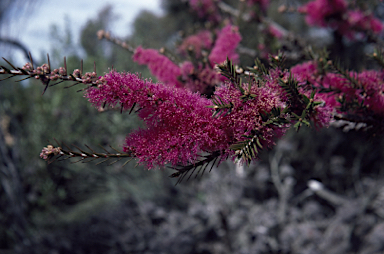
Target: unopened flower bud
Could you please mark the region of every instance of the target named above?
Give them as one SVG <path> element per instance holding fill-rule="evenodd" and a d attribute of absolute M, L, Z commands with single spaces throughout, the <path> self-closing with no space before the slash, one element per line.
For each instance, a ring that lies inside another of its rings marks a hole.
<path fill-rule="evenodd" d="M 279 13 L 283 13 L 283 12 L 287 11 L 287 6 L 285 5 L 281 5 L 280 7 L 279 5 L 278 11 Z"/>
<path fill-rule="evenodd" d="M 100 41 L 104 36 L 104 30 L 100 30 L 97 32 L 97 36 Z"/>
<path fill-rule="evenodd" d="M 64 75 L 66 71 L 64 71 L 66 70 L 62 67 L 59 68 L 59 73 L 60 75 Z"/>
<path fill-rule="evenodd" d="M 43 148 L 41 154 L 40 152 L 40 157 L 45 160 L 48 160 L 50 157 L 58 155 L 61 151 L 61 148 L 59 147 L 56 148 L 51 145 L 47 145 L 49 146 Z"/>

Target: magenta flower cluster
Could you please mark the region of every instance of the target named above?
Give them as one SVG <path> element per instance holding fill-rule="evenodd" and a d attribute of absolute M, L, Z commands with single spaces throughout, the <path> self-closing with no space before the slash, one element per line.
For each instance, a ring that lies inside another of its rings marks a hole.
<path fill-rule="evenodd" d="M 313 89 L 308 87 L 307 82 L 311 80 L 305 75 L 311 71 L 305 72 L 303 71 L 308 69 L 313 70 L 309 66 L 305 65 L 292 67 L 289 73 L 288 71 L 283 72 L 280 70 L 270 70 L 270 74 L 265 76 L 265 86 L 273 92 L 274 96 L 279 98 L 281 102 L 282 107 L 286 107 L 292 103 L 289 101 L 290 97 L 285 89 L 279 83 L 279 78 L 284 81 L 288 82 L 291 74 L 293 80 L 298 81 L 298 92 L 303 95 L 309 98 Z M 313 100 L 317 102 L 322 102 L 322 105 L 314 107 L 314 111 L 310 112 L 308 117 L 313 123 L 316 128 L 328 127 L 333 116 L 333 107 L 328 104 L 326 100 L 321 93 L 316 93 Z M 292 109 L 293 112 L 300 115 L 302 112 L 304 105 L 290 105 L 297 107 Z"/>
<path fill-rule="evenodd" d="M 167 57 L 159 52 L 158 50 L 152 49 L 143 49 L 140 45 L 135 51 L 133 56 L 133 60 L 138 63 L 143 65 L 147 65 L 151 72 L 158 80 L 163 82 L 167 84 L 170 84 L 177 87 L 181 87 L 183 85 L 177 80 L 180 75 L 180 68 Z"/>
<path fill-rule="evenodd" d="M 360 10 L 352 10 L 348 9 L 348 3 L 344 0 L 314 0 L 300 7 L 299 11 L 306 14 L 306 20 L 308 24 L 323 27 L 330 27 L 337 30 L 341 34 L 346 36 L 351 39 L 357 38 L 367 32 L 371 32 L 377 34 L 383 30 L 384 26 L 381 21 L 377 19 L 371 14 L 364 13 Z"/>
<path fill-rule="evenodd" d="M 184 84 L 185 88 L 193 92 L 198 92 L 202 94 L 209 94 L 213 91 L 215 87 L 223 83 L 227 79 L 214 69 L 207 65 L 204 65 L 200 63 L 196 66 L 190 61 L 185 61 L 181 66 L 181 71 L 182 75 L 181 78 Z"/>
<path fill-rule="evenodd" d="M 202 52 L 203 50 L 207 51 L 211 50 L 211 49 L 213 45 L 213 40 L 211 32 L 207 30 L 202 30 L 196 34 L 186 37 L 180 45 L 179 44 L 178 50 L 181 54 L 185 56 L 188 55 L 188 51 L 193 51 L 195 55 L 195 57 L 199 58 L 202 57 Z"/>
<path fill-rule="evenodd" d="M 323 27 L 327 26 L 329 23 L 327 22 L 332 22 L 331 18 L 336 19 L 342 19 L 342 15 L 347 11 L 347 2 L 344 0 L 315 0 L 307 3 L 299 8 L 299 12 L 300 11 L 307 14 L 306 19 L 307 23 L 311 25 L 315 25 Z"/>
<path fill-rule="evenodd" d="M 269 112 L 275 107 L 282 106 L 281 102 L 270 88 L 259 88 L 255 83 L 250 91 L 253 95 L 252 99 L 248 100 L 241 99 L 241 93 L 231 82 L 218 88 L 214 96 L 219 96 L 224 102 L 233 104 L 233 111 L 228 116 L 212 117 L 213 110 L 211 101 L 187 90 L 174 87 L 141 79 L 136 75 L 128 73 L 119 73 L 112 71 L 103 77 L 104 84 L 88 89 L 85 95 L 95 107 L 106 106 L 114 107 L 119 106 L 124 110 L 131 110 L 135 105 L 138 110 L 138 115 L 145 121 L 145 127 L 130 134 L 127 138 L 124 147 L 125 152 L 134 154 L 137 158 L 149 168 L 170 164 L 175 165 L 193 163 L 204 152 L 211 152 L 220 151 L 224 154 L 233 155 L 234 151 L 229 149 L 230 145 L 243 140 L 245 135 L 253 135 L 252 130 L 257 130 L 263 137 L 262 144 L 267 147 L 272 147 L 275 139 L 283 135 L 285 131 L 285 126 L 279 127 L 270 127 L 263 124 L 260 112 Z M 244 88 L 249 85 L 244 84 Z"/>
<path fill-rule="evenodd" d="M 280 28 L 273 24 L 270 24 L 268 27 L 268 33 L 272 36 L 278 39 L 279 39 L 283 38 L 284 34 L 284 33 Z"/>
<path fill-rule="evenodd" d="M 342 105 L 340 99 L 342 99 L 350 105 L 349 109 L 351 113 L 359 115 L 369 113 L 384 116 L 384 75 L 383 71 L 367 70 L 358 73 L 356 72 L 350 72 L 349 75 L 352 79 L 348 79 L 340 74 L 328 73 L 324 76 L 319 74 L 316 63 L 314 61 L 310 61 L 291 68 L 291 71 L 297 79 L 304 82 L 308 82 L 315 86 L 318 90 L 327 89 L 333 91 L 330 93 L 318 93 L 317 96 L 321 97 L 328 106 L 338 113 L 344 113 L 340 110 Z M 353 104 L 358 105 L 362 105 L 367 108 L 365 111 L 361 111 L 361 107 L 353 107 Z"/>
<path fill-rule="evenodd" d="M 242 38 L 237 27 L 229 24 L 222 29 L 219 33 L 214 46 L 209 56 L 210 63 L 213 65 L 216 64 L 220 64 L 224 62 L 228 58 L 234 61 L 238 61 L 238 54 L 234 51 L 237 47 Z"/>
<path fill-rule="evenodd" d="M 238 55 L 235 51 L 241 39 L 237 26 L 227 25 L 218 32 L 217 38 L 214 44 L 212 39 L 213 35 L 209 31 L 205 30 L 194 35 L 187 37 L 180 45 L 179 50 L 183 55 L 187 55 L 187 50 L 193 50 L 197 58 L 204 58 L 202 54 L 202 50 L 210 51 L 210 55 L 204 57 L 209 60 L 210 64 L 202 63 L 194 64 L 190 61 L 184 61 L 178 66 L 167 57 L 156 50 L 152 49 L 144 49 L 138 46 L 133 56 L 133 60 L 140 64 L 144 64 L 148 66 L 152 74 L 161 82 L 177 87 L 184 87 L 194 92 L 199 92 L 203 94 L 209 90 L 213 91 L 213 87 L 222 83 L 226 79 L 219 74 L 215 68 L 215 64 L 221 64 L 228 58 L 234 60 L 238 60 Z"/>
<path fill-rule="evenodd" d="M 170 163 L 174 165 L 180 163 L 185 164 L 193 162 L 201 152 L 223 150 L 228 146 L 229 139 L 222 127 L 221 119 L 211 118 L 212 110 L 206 106 L 212 105 L 209 100 L 187 90 L 142 80 L 132 73 L 119 73 L 112 71 L 104 76 L 105 83 L 97 88 L 91 88 L 87 91 L 86 96 L 92 104 L 98 107 L 106 104 L 114 108 L 119 104 L 125 110 L 130 110 L 135 104 L 140 109 L 138 114 L 144 121 L 147 126 L 132 133 L 127 137 L 124 151 L 133 153 L 141 162 L 145 162 L 149 168 Z"/>
<path fill-rule="evenodd" d="M 226 104 L 231 103 L 233 106 L 231 113 L 227 116 L 222 118 L 224 124 L 230 131 L 229 135 L 232 137 L 232 143 L 236 143 L 245 139 L 244 135 L 254 135 L 253 131 L 257 131 L 264 139 L 262 142 L 264 146 L 271 147 L 274 145 L 274 141 L 285 133 L 285 126 L 275 127 L 265 126 L 262 120 L 261 113 L 265 112 L 269 112 L 273 109 L 283 105 L 278 96 L 276 96 L 273 90 L 267 87 L 259 87 L 255 84 L 251 85 L 251 90 L 248 90 L 248 84 L 243 84 L 243 87 L 248 93 L 253 95 L 252 99 L 245 100 L 241 98 L 242 94 L 239 89 L 235 87 L 233 83 L 227 83 L 223 86 L 217 88 L 215 95 L 222 99 Z"/>
<path fill-rule="evenodd" d="M 359 10 L 351 10 L 347 12 L 347 18 L 345 24 L 343 25 L 347 27 L 344 28 L 344 34 L 351 38 L 352 38 L 354 32 L 363 32 L 370 31 L 375 34 L 378 34 L 383 30 L 384 26 L 382 22 L 371 14 L 366 14 Z"/>
<path fill-rule="evenodd" d="M 276 139 L 285 134 L 288 124 L 275 125 L 265 124 L 262 115 L 271 111 L 276 108 L 283 109 L 289 105 L 289 97 L 278 83 L 279 78 L 286 79 L 291 74 L 274 69 L 270 69 L 270 74 L 264 76 L 263 83 L 248 83 L 241 84 L 243 92 L 232 82 L 227 82 L 223 85 L 216 87 L 213 97 L 218 98 L 225 104 L 231 105 L 231 114 L 212 117 L 215 108 L 212 101 L 188 90 L 160 83 L 140 79 L 137 75 L 112 71 L 101 78 L 103 83 L 95 87 L 89 88 L 85 95 L 95 107 L 108 106 L 113 107 L 120 106 L 124 110 L 132 110 L 135 106 L 139 116 L 145 123 L 145 127 L 130 134 L 126 139 L 124 151 L 132 154 L 149 168 L 167 164 L 178 165 L 184 165 L 195 162 L 202 153 L 219 151 L 223 155 L 234 156 L 235 152 L 228 147 L 233 144 L 246 140 L 250 136 L 259 135 L 263 147 L 272 147 Z M 308 118 L 318 127 L 323 127 L 329 124 L 334 109 L 328 105 L 322 95 L 318 94 L 314 97 L 314 101 L 320 101 L 324 103 L 315 107 Z M 305 64 L 293 68 L 292 73 L 299 82 L 299 92 L 309 97 L 310 92 L 306 90 L 306 79 L 317 81 L 315 65 Z M 366 88 L 380 77 L 366 73 Z M 377 97 L 373 97 L 372 101 L 377 101 Z"/>
<path fill-rule="evenodd" d="M 220 22 L 221 18 L 217 4 L 218 0 L 189 0 L 189 3 L 192 9 L 196 12 L 199 17 L 199 18 L 208 20 L 215 23 Z"/>
<path fill-rule="evenodd" d="M 128 135 L 123 146 L 124 152 L 135 157 L 149 168 L 162 167 L 168 164 L 175 166 L 184 166 L 197 163 L 206 153 L 212 156 L 240 158 L 248 162 L 258 157 L 257 149 L 263 147 L 271 148 L 277 139 L 284 135 L 287 129 L 292 126 L 297 129 L 304 125 L 319 128 L 328 127 L 335 116 L 347 119 L 351 116 L 361 119 L 365 117 L 381 123 L 384 118 L 384 71 L 368 70 L 357 72 L 350 72 L 341 70 L 329 72 L 327 68 L 320 68 L 320 63 L 328 65 L 332 63 L 310 61 L 294 66 L 288 70 L 278 67 L 282 60 L 281 55 L 270 56 L 270 68 L 265 69 L 261 63 L 257 63 L 254 69 L 243 70 L 232 65 L 240 59 L 236 50 L 242 38 L 238 27 L 225 20 L 220 27 L 221 18 L 219 8 L 227 7 L 218 0 L 189 0 L 189 4 L 199 17 L 209 21 L 204 29 L 186 37 L 177 47 L 178 56 L 171 59 L 158 50 L 138 47 L 134 50 L 133 61 L 143 65 L 147 65 L 152 74 L 158 79 L 159 83 L 141 79 L 137 75 L 129 73 L 119 73 L 113 70 L 100 78 L 94 73 L 83 74 L 78 69 L 70 77 L 79 82 L 90 84 L 84 95 L 96 108 L 119 107 L 123 110 L 137 113 L 144 123 L 143 127 Z M 300 7 L 299 11 L 306 14 L 307 24 L 332 28 L 340 34 L 352 39 L 362 38 L 373 33 L 378 34 L 383 30 L 383 24 L 370 13 L 351 8 L 345 0 L 313 0 Z M 255 10 L 257 14 L 254 19 L 263 24 L 259 29 L 263 37 L 260 41 L 258 53 L 265 57 L 270 52 L 270 46 L 279 39 L 283 40 L 288 38 L 288 33 L 278 25 L 263 19 L 270 0 L 246 0 L 242 6 L 248 8 L 244 13 L 252 15 Z M 55 79 L 62 79 L 66 73 L 66 69 L 56 69 L 51 74 L 49 65 L 43 65 L 35 71 L 31 65 L 25 65 L 23 72 L 29 71 L 39 79 L 49 74 Z M 41 158 L 48 159 L 62 152 L 49 145 L 41 153 Z M 109 35 L 103 37 L 111 39 Z M 374 40 L 373 36 L 368 38 Z"/>

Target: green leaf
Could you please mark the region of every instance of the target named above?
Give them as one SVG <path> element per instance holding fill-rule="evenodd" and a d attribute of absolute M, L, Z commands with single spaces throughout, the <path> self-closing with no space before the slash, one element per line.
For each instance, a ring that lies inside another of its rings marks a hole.
<path fill-rule="evenodd" d="M 235 68 L 228 56 L 226 62 L 220 65 L 218 65 L 218 67 L 222 75 L 226 77 L 238 87 L 240 83 L 240 80 Z"/>
<path fill-rule="evenodd" d="M 303 118 L 302 123 L 303 123 L 309 127 L 310 127 L 310 122 L 304 119 Z"/>
<path fill-rule="evenodd" d="M 299 119 L 301 118 L 296 114 L 293 112 L 290 113 L 298 120 Z"/>
<path fill-rule="evenodd" d="M 256 138 L 256 143 L 262 150 L 263 147 L 261 143 L 260 142 L 259 138 Z"/>
<path fill-rule="evenodd" d="M 250 72 L 257 74 L 258 76 L 269 75 L 269 71 L 265 66 L 260 60 L 259 58 L 256 58 L 255 63 L 255 67 L 253 68 L 248 68 Z"/>
<path fill-rule="evenodd" d="M 305 119 L 307 112 L 307 110 L 303 110 L 300 118 L 303 120 L 304 119 Z"/>
<path fill-rule="evenodd" d="M 299 121 L 295 123 L 294 126 L 295 130 L 298 131 L 301 125 L 301 121 L 300 123 Z"/>
<path fill-rule="evenodd" d="M 211 164 L 211 170 L 218 160 L 220 162 L 219 158 L 223 156 L 220 151 L 216 151 L 204 156 L 203 155 L 204 159 L 195 162 L 188 165 L 175 167 L 176 168 L 171 168 L 177 171 L 168 177 L 175 178 L 175 177 L 179 178 L 176 184 L 180 183 L 189 172 L 191 172 L 188 178 L 189 179 L 195 172 L 197 169 L 196 177 L 201 171 L 203 175 L 204 173 L 209 164 Z"/>
<path fill-rule="evenodd" d="M 314 99 L 315 93 L 316 95 L 316 90 L 314 89 L 311 93 L 310 98 L 313 99 Z"/>

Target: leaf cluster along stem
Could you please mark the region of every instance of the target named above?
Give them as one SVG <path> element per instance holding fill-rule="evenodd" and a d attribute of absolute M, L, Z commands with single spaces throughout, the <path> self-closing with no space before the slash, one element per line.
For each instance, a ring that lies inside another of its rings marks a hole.
<path fill-rule="evenodd" d="M 342 68 L 339 63 L 335 63 L 337 64 L 332 65 L 335 71 L 341 75 L 349 81 L 351 82 L 353 90 L 354 89 L 358 89 L 362 88 L 360 83 L 359 81 L 356 73 L 352 73 L 352 75 L 351 76 L 351 72 Z"/>
<path fill-rule="evenodd" d="M 189 177 L 186 179 L 189 180 L 191 176 L 195 173 L 196 169 L 198 169 L 197 174 L 196 172 L 195 178 L 201 173 L 201 175 L 203 175 L 208 167 L 210 163 L 212 163 L 209 172 L 211 171 L 215 164 L 220 162 L 219 158 L 223 156 L 221 152 L 222 151 L 216 151 L 209 154 L 210 155 L 203 156 L 204 159 L 189 165 L 177 167 L 170 167 L 173 169 L 177 171 L 169 176 L 169 177 L 174 178 L 179 178 L 176 184 L 180 183 L 186 176 L 190 171 Z"/>
<path fill-rule="evenodd" d="M 260 79 L 265 75 L 269 75 L 269 71 L 266 67 L 261 61 L 259 58 L 256 58 L 254 67 L 252 68 L 248 68 L 251 73 L 255 74 L 258 79 Z"/>
<path fill-rule="evenodd" d="M 379 65 L 383 68 L 384 68 L 384 52 L 382 48 L 376 48 L 374 51 L 374 52 L 371 57 L 375 60 L 376 60 Z"/>
<path fill-rule="evenodd" d="M 53 159 L 48 162 L 51 163 L 61 157 L 66 157 L 62 159 L 65 160 L 71 158 L 80 158 L 79 160 L 74 162 L 74 163 L 82 161 L 83 162 L 90 162 L 99 159 L 104 159 L 96 164 L 97 165 L 112 159 L 117 159 L 112 162 L 108 165 L 111 165 L 125 158 L 132 158 L 126 161 L 123 166 L 136 157 L 132 153 L 126 153 L 122 152 L 111 146 L 109 147 L 117 153 L 112 153 L 107 150 L 101 146 L 100 146 L 105 152 L 103 153 L 97 152 L 86 144 L 84 144 L 90 151 L 86 151 L 75 145 L 71 145 L 79 151 L 72 150 L 69 146 L 64 143 L 60 147 L 60 143 L 56 141 L 59 145 L 56 149 L 58 150 L 57 157 L 50 153 L 50 159 Z M 83 161 L 87 159 L 90 160 Z"/>
<path fill-rule="evenodd" d="M 261 144 L 260 139 L 264 139 L 259 131 L 255 131 L 258 132 L 253 136 L 244 136 L 249 139 L 238 143 L 231 145 L 229 149 L 234 150 L 238 160 L 242 159 L 244 161 L 248 164 L 255 158 L 257 158 L 259 151 L 259 150 L 263 149 L 263 145 Z"/>
<path fill-rule="evenodd" d="M 33 78 L 40 80 L 45 86 L 43 93 L 44 94 L 48 87 L 52 87 L 65 81 L 72 81 L 76 83 L 66 87 L 67 88 L 71 87 L 78 84 L 87 84 L 88 86 L 80 91 L 84 90 L 92 86 L 96 86 L 101 83 L 102 83 L 98 77 L 96 71 L 96 63 L 94 63 L 94 71 L 92 72 L 83 73 L 83 60 L 81 60 L 80 69 L 76 69 L 73 73 L 68 73 L 67 68 L 66 57 L 64 57 L 64 67 L 57 69 L 52 70 L 49 57 L 47 53 L 47 59 L 48 63 L 41 66 L 35 68 L 31 54 L 30 53 L 30 58 L 31 62 L 26 64 L 23 68 L 15 67 L 11 62 L 4 58 L 3 59 L 10 65 L 12 69 L 8 68 L 4 66 L 0 66 L 0 74 L 9 74 L 10 76 L 0 80 L 1 81 L 18 76 L 28 76 L 20 80 L 15 81 L 18 82 L 28 79 Z M 61 80 L 53 84 L 50 84 L 51 81 L 55 81 L 57 80 Z"/>
<path fill-rule="evenodd" d="M 220 116 L 225 116 L 231 113 L 234 106 L 232 102 L 226 103 L 218 96 L 212 96 L 211 101 L 212 101 L 214 105 L 212 106 L 207 106 L 214 109 L 213 116 L 213 117 Z"/>
<path fill-rule="evenodd" d="M 238 74 L 236 68 L 233 64 L 231 60 L 227 57 L 227 60 L 222 64 L 218 65 L 218 67 L 220 71 L 221 74 L 226 77 L 236 86 L 240 88 L 241 88 L 241 79 Z"/>

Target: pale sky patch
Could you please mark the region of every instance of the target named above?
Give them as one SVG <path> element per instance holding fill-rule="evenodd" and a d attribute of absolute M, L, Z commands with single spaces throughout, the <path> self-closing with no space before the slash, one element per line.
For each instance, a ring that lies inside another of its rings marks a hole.
<path fill-rule="evenodd" d="M 111 0 L 107 1 L 97 0 L 68 0 L 64 1 L 52 0 L 40 0 L 35 6 L 32 11 L 28 13 L 29 17 L 22 17 L 11 25 L 7 31 L 7 36 L 13 38 L 18 39 L 31 50 L 32 56 L 40 57 L 42 52 L 47 52 L 51 48 L 50 39 L 50 29 L 52 25 L 56 25 L 61 28 L 65 28 L 65 18 L 67 17 L 71 22 L 71 27 L 75 41 L 78 42 L 80 29 L 84 26 L 87 20 L 96 18 L 99 11 L 108 4 L 114 6 L 113 11 L 119 18 L 111 29 L 112 34 L 121 37 L 129 35 L 132 31 L 132 23 L 136 16 L 143 10 L 148 10 L 157 14 L 161 15 L 160 0 Z M 12 54 L 12 58 L 14 58 L 17 64 L 24 64 L 25 60 L 17 54 Z M 1 55 L 7 57 L 11 52 L 3 52 L 8 50 L 0 49 Z"/>

